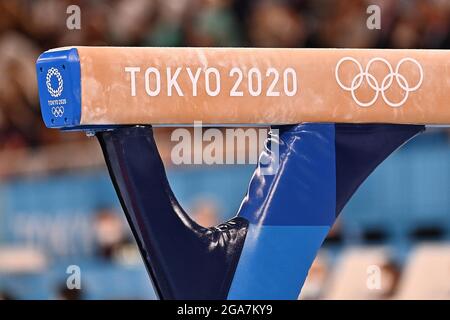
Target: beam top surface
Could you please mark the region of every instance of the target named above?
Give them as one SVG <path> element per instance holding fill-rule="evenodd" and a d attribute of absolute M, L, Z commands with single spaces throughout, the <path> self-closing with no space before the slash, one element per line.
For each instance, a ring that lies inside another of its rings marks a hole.
<path fill-rule="evenodd" d="M 64 47 L 46 51 L 37 59 L 36 67 L 42 116 L 46 125 L 53 128 L 77 129 L 126 125 L 191 125 L 197 120 L 206 125 L 243 125 L 290 124 L 306 122 L 375 123 L 450 125 L 450 54 L 448 50 L 334 49 L 204 48 Z"/>

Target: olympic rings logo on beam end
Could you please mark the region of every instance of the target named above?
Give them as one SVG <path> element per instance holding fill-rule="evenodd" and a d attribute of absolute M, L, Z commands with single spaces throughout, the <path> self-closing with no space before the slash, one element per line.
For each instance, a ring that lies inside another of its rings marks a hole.
<path fill-rule="evenodd" d="M 360 63 L 353 57 L 343 57 L 337 64 L 335 70 L 335 76 L 338 84 L 343 90 L 351 92 L 352 99 L 361 107 L 370 107 L 376 102 L 380 94 L 387 105 L 394 108 L 400 107 L 407 101 L 410 92 L 416 91 L 421 85 L 423 81 L 423 69 L 417 60 L 408 57 L 400 60 L 394 70 L 390 63 L 386 59 L 377 57 L 370 60 L 364 70 Z M 347 61 L 353 62 L 357 66 L 359 73 L 354 77 L 349 86 L 343 84 L 339 76 L 339 71 L 342 63 Z M 419 81 L 412 88 L 404 75 L 400 74 L 399 70 L 401 65 L 406 62 L 411 62 L 417 66 L 419 73 Z M 374 90 L 375 94 L 371 101 L 365 102 L 359 100 L 356 96 L 355 92 L 363 83 L 365 79 L 370 88 Z M 376 78 L 370 72 L 370 68 L 374 62 L 380 62 L 388 66 L 389 72 L 383 79 L 380 84 Z M 390 88 L 394 81 L 394 78 L 401 89 L 405 91 L 404 97 L 398 102 L 391 102 L 386 95 L 386 91 Z"/>
<path fill-rule="evenodd" d="M 58 107 L 53 107 L 52 106 L 51 111 L 54 117 L 62 117 L 64 113 L 64 107 L 62 106 L 56 106 Z"/>

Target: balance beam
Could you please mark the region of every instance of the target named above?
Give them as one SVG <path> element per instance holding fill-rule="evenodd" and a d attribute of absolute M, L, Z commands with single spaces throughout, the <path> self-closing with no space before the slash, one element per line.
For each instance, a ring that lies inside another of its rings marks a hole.
<path fill-rule="evenodd" d="M 418 124 L 450 125 L 450 53 L 446 50 L 309 49 L 204 48 L 139 48 L 117 47 L 67 47 L 46 51 L 37 59 L 37 74 L 41 109 L 45 124 L 49 127 L 71 129 L 138 124 L 165 125 L 192 125 L 195 120 L 207 125 L 290 124 L 309 122 Z"/>
<path fill-rule="evenodd" d="M 76 47 L 48 51 L 38 59 L 37 70 L 42 113 L 47 126 L 75 130 L 91 130 L 99 140 L 112 181 L 158 296 L 163 299 L 296 299 L 318 250 L 343 208 L 357 189 L 378 165 L 400 146 L 424 130 L 423 124 L 450 124 L 448 55 L 446 51 L 396 50 L 281 49 L 95 48 Z M 195 121 L 216 125 L 294 124 L 279 127 L 269 140 L 274 152 L 269 149 L 263 151 L 235 217 L 214 227 L 204 228 L 191 219 L 178 202 L 170 186 L 150 125 L 191 125 Z M 355 124 L 376 122 L 393 124 Z"/>

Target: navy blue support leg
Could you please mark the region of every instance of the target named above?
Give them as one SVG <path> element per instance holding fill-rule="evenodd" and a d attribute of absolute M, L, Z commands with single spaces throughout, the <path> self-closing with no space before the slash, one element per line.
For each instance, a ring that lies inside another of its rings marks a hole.
<path fill-rule="evenodd" d="M 115 130 L 97 133 L 98 138 L 101 144 L 112 180 L 149 272 L 158 295 L 161 299 L 225 299 L 228 291 L 245 237 L 247 224 L 245 219 L 237 217 L 221 225 L 211 228 L 204 228 L 195 223 L 183 210 L 174 196 L 167 180 L 163 164 L 157 149 L 151 127 L 126 127 Z"/>

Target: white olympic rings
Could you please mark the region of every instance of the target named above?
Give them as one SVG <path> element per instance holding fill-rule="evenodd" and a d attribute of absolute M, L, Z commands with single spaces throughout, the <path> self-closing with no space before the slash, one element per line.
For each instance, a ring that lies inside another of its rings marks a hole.
<path fill-rule="evenodd" d="M 385 59 L 377 57 L 370 60 L 364 71 L 361 64 L 354 57 L 344 57 L 336 64 L 335 73 L 336 80 L 339 86 L 346 91 L 350 91 L 353 99 L 360 107 L 370 107 L 375 103 L 381 93 L 383 99 L 385 103 L 394 108 L 400 107 L 405 103 L 409 96 L 409 93 L 417 90 L 421 85 L 423 81 L 423 69 L 417 60 L 408 57 L 400 60 L 397 65 L 394 72 L 392 65 Z M 359 73 L 352 79 L 350 86 L 347 86 L 342 83 L 339 76 L 339 71 L 342 63 L 348 61 L 352 62 L 357 66 Z M 398 72 L 402 64 L 408 61 L 413 63 L 418 67 L 419 73 L 419 82 L 411 88 L 405 76 Z M 369 102 L 361 102 L 356 96 L 355 92 L 362 84 L 366 79 L 368 86 L 376 92 L 374 96 Z M 369 72 L 371 66 L 374 62 L 382 62 L 388 67 L 389 72 L 379 84 L 378 80 Z M 394 78 L 401 89 L 405 91 L 404 97 L 398 102 L 391 102 L 386 95 L 386 91 L 390 88 L 393 83 Z"/>
<path fill-rule="evenodd" d="M 51 110 L 54 117 L 62 117 L 64 114 L 64 107 L 62 106 L 55 106 L 57 107 L 52 107 Z"/>

